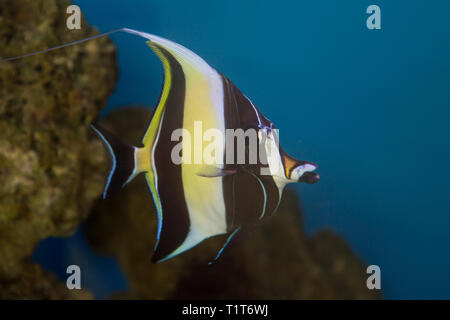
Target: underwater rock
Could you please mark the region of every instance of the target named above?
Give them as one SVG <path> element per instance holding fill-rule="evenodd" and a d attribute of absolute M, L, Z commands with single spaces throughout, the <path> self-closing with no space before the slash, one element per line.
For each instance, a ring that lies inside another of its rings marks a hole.
<path fill-rule="evenodd" d="M 2 284 L 10 283 L 14 286 L 9 289 L 2 285 L 2 291 L 10 292 L 12 297 L 66 297 L 55 293 L 38 295 L 37 288 L 55 283 L 35 266 L 23 262 L 32 252 L 37 242 L 49 236 L 67 236 L 72 234 L 81 221 L 86 218 L 94 201 L 102 192 L 106 159 L 102 152 L 92 152 L 101 148 L 101 143 L 88 133 L 90 124 L 96 117 L 114 88 L 117 74 L 115 46 L 108 38 L 101 39 L 16 61 L 0 63 L 0 176 L 0 280 Z M 66 26 L 66 9 L 70 2 L 65 0 L 1 0 L 0 5 L 0 57 L 4 58 L 40 50 L 86 37 L 98 33 L 83 21 L 81 30 L 68 30 Z M 44 282 L 32 284 L 29 274 L 36 274 Z M 24 279 L 24 296 L 20 296 L 20 279 Z"/>
<path fill-rule="evenodd" d="M 364 265 L 349 248 L 343 239 L 329 231 L 322 232 L 308 239 L 302 230 L 302 212 L 296 194 L 290 189 L 286 190 L 279 208 L 275 215 L 253 231 L 243 243 L 225 254 L 214 265 L 207 265 L 215 256 L 226 240 L 226 236 L 216 237 L 206 240 L 193 249 L 162 263 L 154 264 L 150 262 L 156 240 L 157 224 L 156 214 L 151 195 L 142 174 L 124 188 L 117 196 L 108 200 L 99 200 L 84 225 L 87 238 L 96 251 L 116 256 L 129 282 L 131 291 L 115 294 L 112 298 L 166 299 L 378 299 L 379 294 L 366 288 L 367 276 Z M 149 109 L 127 108 L 113 111 L 101 124 L 120 136 L 130 144 L 137 145 L 143 136 L 151 118 Z"/>
<path fill-rule="evenodd" d="M 41 269 L 37 264 L 29 263 L 24 263 L 21 267 L 22 272 L 20 278 L 12 279 L 0 279 L 0 299 L 62 299 L 81 300 L 94 299 L 91 293 L 85 290 L 68 290 L 65 284 L 59 281 L 55 275 L 41 270 Z"/>
<path fill-rule="evenodd" d="M 366 267 L 361 260 L 358 259 L 344 240 L 330 230 L 324 230 L 312 236 L 308 241 L 308 245 L 315 260 L 318 261 L 326 274 L 327 278 L 339 292 L 339 298 L 346 299 L 369 299 L 373 297 L 381 298 L 377 292 L 372 290 L 367 290 L 366 286 L 366 282 L 368 275 L 366 272 Z"/>

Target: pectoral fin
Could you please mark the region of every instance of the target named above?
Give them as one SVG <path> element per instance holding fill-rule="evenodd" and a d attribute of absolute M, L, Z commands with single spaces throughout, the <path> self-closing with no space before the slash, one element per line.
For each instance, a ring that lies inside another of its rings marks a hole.
<path fill-rule="evenodd" d="M 232 175 L 237 173 L 237 169 L 223 169 L 212 165 L 210 166 L 205 166 L 197 172 L 198 176 L 211 178 L 227 176 Z"/>

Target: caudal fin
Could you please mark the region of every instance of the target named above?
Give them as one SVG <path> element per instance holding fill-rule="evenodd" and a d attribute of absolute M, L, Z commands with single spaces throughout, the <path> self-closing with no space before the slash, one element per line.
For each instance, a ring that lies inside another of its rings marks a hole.
<path fill-rule="evenodd" d="M 104 199 L 111 197 L 117 193 L 130 181 L 136 176 L 137 172 L 135 165 L 135 152 L 136 148 L 124 142 L 119 138 L 101 126 L 92 124 L 91 127 L 100 137 L 107 148 L 111 157 L 112 163 L 110 172 L 106 186 L 103 195 Z"/>

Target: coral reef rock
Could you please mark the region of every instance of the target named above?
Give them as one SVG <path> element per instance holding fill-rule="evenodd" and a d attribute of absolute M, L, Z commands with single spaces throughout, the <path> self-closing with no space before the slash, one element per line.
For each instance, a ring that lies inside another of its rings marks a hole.
<path fill-rule="evenodd" d="M 85 224 L 85 232 L 93 248 L 100 252 L 116 256 L 130 284 L 130 292 L 117 293 L 114 298 L 162 299 L 320 299 L 378 299 L 379 294 L 366 288 L 367 276 L 364 265 L 354 254 L 340 237 L 329 231 L 324 231 L 308 239 L 303 232 L 301 218 L 302 214 L 297 197 L 292 190 L 287 189 L 279 208 L 275 215 L 253 231 L 243 243 L 227 253 L 216 264 L 208 265 L 225 241 L 226 237 L 221 236 L 206 240 L 196 247 L 166 262 L 155 264 L 150 262 L 156 239 L 157 221 L 154 205 L 144 178 L 142 174 L 124 188 L 121 193 L 112 199 L 98 202 Z M 119 135 L 131 144 L 138 145 L 145 132 L 151 117 L 150 110 L 135 108 L 125 108 L 109 114 L 103 125 Z"/>
<path fill-rule="evenodd" d="M 52 274 L 41 270 L 41 269 L 38 265 L 31 263 L 24 263 L 21 268 L 21 273 L 20 277 L 12 279 L 0 279 L 0 299 L 60 299 L 82 300 L 93 299 L 92 293 L 84 290 L 68 290 L 65 284 L 61 282 Z"/>
<path fill-rule="evenodd" d="M 115 46 L 108 38 L 101 38 L 96 40 L 16 61 L 0 63 L 0 179 L 0 283 L 13 283 L 16 289 L 6 290 L 2 284 L 2 289 L 20 298 L 20 279 L 24 279 L 25 293 L 28 289 L 29 274 L 38 274 L 37 280 L 44 279 L 43 287 L 54 281 L 43 277 L 37 266 L 31 266 L 25 262 L 39 241 L 49 236 L 66 236 L 72 234 L 81 221 L 89 214 L 91 206 L 103 189 L 105 160 L 103 153 L 91 152 L 101 147 L 101 143 L 88 134 L 90 124 L 97 116 L 114 87 L 117 73 Z M 0 57 L 4 58 L 32 52 L 80 39 L 99 32 L 89 27 L 83 19 L 81 30 L 68 30 L 66 24 L 68 0 L 1 0 L 0 5 Z M 39 297 L 34 290 L 38 288 L 38 284 L 23 297 Z M 62 297 L 58 295 L 43 293 L 43 297 Z"/>

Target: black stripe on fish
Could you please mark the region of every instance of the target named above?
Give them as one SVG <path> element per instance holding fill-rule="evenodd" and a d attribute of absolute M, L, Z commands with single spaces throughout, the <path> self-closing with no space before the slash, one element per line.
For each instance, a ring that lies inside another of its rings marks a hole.
<path fill-rule="evenodd" d="M 231 87 L 230 82 L 227 77 L 221 75 L 223 84 L 224 100 L 224 107 L 225 129 L 234 129 L 239 125 L 240 121 L 237 107 L 237 103 Z M 224 202 L 225 202 L 226 215 L 227 231 L 230 232 L 235 229 L 235 192 L 234 188 L 235 184 L 235 175 L 223 177 L 222 181 Z M 225 148 L 224 157 L 225 168 L 229 167 L 226 161 L 227 157 L 227 151 Z M 234 163 L 236 163 L 236 148 L 235 146 L 234 155 Z M 232 165 L 230 166 L 234 168 L 236 166 Z"/>
<path fill-rule="evenodd" d="M 265 188 L 267 195 L 267 199 L 266 210 L 265 214 L 263 218 L 273 215 L 277 208 L 281 199 L 280 198 L 280 192 L 278 187 L 271 176 L 261 176 L 259 177 L 263 184 Z"/>
<path fill-rule="evenodd" d="M 233 96 L 239 116 L 239 128 L 245 129 L 252 128 L 273 128 L 274 126 L 272 122 L 266 118 L 247 96 L 243 94 L 237 86 L 235 86 L 233 82 L 224 76 L 223 76 L 230 87 L 230 91 Z"/>
<path fill-rule="evenodd" d="M 223 177 L 223 191 L 226 209 L 227 230 L 230 232 L 238 226 L 256 224 L 263 218 L 272 214 L 277 208 L 279 201 L 279 190 L 272 177 L 273 176 L 261 176 L 260 171 L 263 166 L 260 161 L 258 152 L 258 164 L 246 164 L 238 166 L 237 174 Z M 228 78 L 222 75 L 224 90 L 224 107 L 225 129 L 236 129 L 240 128 L 244 130 L 252 128 L 257 130 L 264 127 L 274 128 L 273 124 L 263 116 L 257 108 L 242 93 Z M 234 163 L 236 163 L 237 145 L 235 142 L 234 155 Z M 225 168 L 232 169 L 237 165 L 226 165 Z M 225 164 L 227 155 L 225 153 L 224 158 Z"/>
<path fill-rule="evenodd" d="M 264 186 L 257 176 L 247 171 L 244 170 L 235 175 L 234 184 L 235 198 L 235 215 L 234 222 L 235 226 L 255 225 L 265 214 L 267 202 L 267 193 Z"/>
<path fill-rule="evenodd" d="M 156 169 L 158 192 L 162 210 L 162 225 L 157 247 L 152 258 L 153 263 L 163 259 L 169 255 L 181 245 L 188 235 L 190 224 L 188 209 L 185 200 L 182 179 L 181 165 L 174 164 L 171 159 L 171 151 L 178 141 L 171 141 L 171 135 L 174 129 L 183 128 L 183 121 L 186 85 L 185 78 L 182 67 L 174 57 L 166 50 L 159 45 L 158 48 L 168 61 L 171 69 L 171 87 L 164 108 L 164 114 L 161 126 L 159 137 L 154 150 L 154 165 Z"/>

